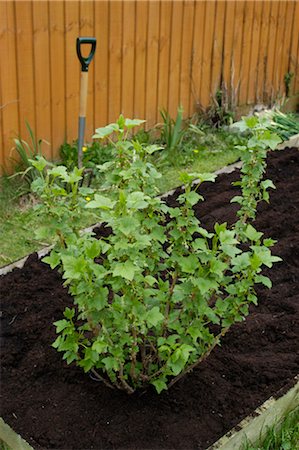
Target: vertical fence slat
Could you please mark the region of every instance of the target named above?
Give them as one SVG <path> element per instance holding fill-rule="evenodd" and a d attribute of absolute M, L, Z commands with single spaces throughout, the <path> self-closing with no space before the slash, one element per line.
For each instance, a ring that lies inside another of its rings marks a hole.
<path fill-rule="evenodd" d="M 293 79 L 291 85 L 291 90 L 290 94 L 293 95 L 299 94 L 299 54 L 298 56 L 299 50 L 299 2 L 295 1 L 295 5 L 292 32 L 292 40 L 290 49 L 289 60 L 289 72 L 294 74 Z"/>
<path fill-rule="evenodd" d="M 33 38 L 32 19 L 32 3 L 29 1 L 15 2 L 16 12 L 17 42 L 17 72 L 19 91 L 19 101 L 20 133 L 23 139 L 27 139 L 28 135 L 25 123 L 26 120 L 35 131 L 36 127 L 35 101 L 34 76 Z"/>
<path fill-rule="evenodd" d="M 250 70 L 248 74 L 248 79 L 247 104 L 256 103 L 257 80 L 258 70 L 258 63 L 259 47 L 261 27 L 262 14 L 263 6 L 263 2 L 255 1 L 254 8 L 253 20 L 252 29 L 252 36 L 250 58 Z"/>
<path fill-rule="evenodd" d="M 109 93 L 107 101 L 108 101 L 108 118 L 109 122 L 114 122 L 118 117 L 121 111 L 121 79 L 122 57 L 122 53 L 121 49 L 122 43 L 122 1 L 109 2 Z"/>
<path fill-rule="evenodd" d="M 48 1 L 37 1 L 32 3 L 33 11 L 33 24 L 34 66 L 35 98 L 36 122 L 36 126 L 35 133 L 37 138 L 44 139 L 50 143 L 50 146 L 43 144 L 42 151 L 46 158 L 53 159 L 52 145 L 51 140 L 51 106 L 50 83 L 50 62 L 48 19 Z"/>
<path fill-rule="evenodd" d="M 267 81 L 266 85 L 267 99 L 267 103 L 271 103 L 273 101 L 274 93 L 273 80 L 274 66 L 274 62 L 276 47 L 275 48 L 276 40 L 276 35 L 278 16 L 278 8 L 279 4 L 275 1 L 276 2 L 271 2 L 270 20 L 269 33 L 269 39 L 268 52 L 266 72 L 266 77 Z"/>
<path fill-rule="evenodd" d="M 290 51 L 290 45 L 291 43 L 293 18 L 295 9 L 295 1 L 289 1 L 284 3 L 285 13 L 285 17 L 284 36 L 282 44 L 282 48 L 280 62 L 279 66 L 280 72 L 279 78 L 281 83 L 281 90 L 284 96 L 286 92 L 286 86 L 284 78 L 289 74 L 289 67 L 288 67 Z"/>
<path fill-rule="evenodd" d="M 232 69 L 233 51 L 234 41 L 233 43 L 234 33 L 235 7 L 235 2 L 229 1 L 226 6 L 225 25 L 224 45 L 223 52 L 223 75 L 222 79 L 223 97 L 223 101 L 230 102 L 234 91 L 234 87 L 232 84 L 232 77 L 233 73 Z"/>
<path fill-rule="evenodd" d="M 242 52 L 241 66 L 240 77 L 240 89 L 239 100 L 241 105 L 246 104 L 247 100 L 247 95 L 248 79 L 247 75 L 250 71 L 250 54 L 252 34 L 252 24 L 253 18 L 254 2 L 248 0 L 245 4 L 245 10 L 243 26 Z"/>
<path fill-rule="evenodd" d="M 183 1 L 174 1 L 172 11 L 171 36 L 170 63 L 169 77 L 168 110 L 171 116 L 173 117 L 176 115 L 180 100 L 179 97 L 179 82 L 180 70 L 181 48 L 182 19 L 183 11 Z"/>
<path fill-rule="evenodd" d="M 202 74 L 201 71 L 203 55 L 203 46 L 205 27 L 205 10 L 207 2 L 205 1 L 197 1 L 195 5 L 194 31 L 193 38 L 193 56 L 192 60 L 191 81 L 191 89 L 190 110 L 195 110 L 200 111 L 202 107 L 200 96 L 200 90 Z"/>
<path fill-rule="evenodd" d="M 108 103 L 109 99 L 108 94 L 109 66 L 109 5 L 107 1 L 95 1 L 95 36 L 97 39 L 97 47 L 94 62 L 94 74 L 95 79 L 94 88 L 95 128 L 105 126 L 108 122 Z"/>
<path fill-rule="evenodd" d="M 194 1 L 189 0 L 185 0 L 184 5 L 183 19 L 182 40 L 181 62 L 180 79 L 180 97 L 179 95 L 180 103 L 184 110 L 184 117 L 189 117 L 192 115 L 193 111 L 189 109 L 190 99 L 191 67 L 192 69 L 192 42 L 193 34 L 194 12 Z"/>
<path fill-rule="evenodd" d="M 19 130 L 18 103 L 17 76 L 16 57 L 16 39 L 14 9 L 14 2 L 0 2 L 0 52 L 3 57 L 0 61 L 0 91 L 1 95 L 0 106 L 0 157 L 0 166 L 9 171 L 14 167 L 10 162 L 10 150 L 13 144 L 12 140 L 17 134 Z"/>
<path fill-rule="evenodd" d="M 50 68 L 51 90 L 51 111 L 52 131 L 51 142 L 54 153 L 54 157 L 58 157 L 58 150 L 60 146 L 66 139 L 65 102 L 65 48 L 64 44 L 65 40 L 64 29 L 64 6 L 63 2 L 53 2 L 49 1 L 50 54 Z"/>
<path fill-rule="evenodd" d="M 232 93 L 232 97 L 233 105 L 237 105 L 239 101 L 240 88 L 241 80 L 241 66 L 242 56 L 243 34 L 243 27 L 244 13 L 246 5 L 246 1 L 236 0 L 235 9 L 235 13 L 234 36 L 233 40 L 234 44 L 233 46 L 232 67 L 232 81 L 234 86 L 234 90 Z"/>
<path fill-rule="evenodd" d="M 125 117 L 133 118 L 134 102 L 134 77 L 135 43 L 135 0 L 124 1 L 123 8 L 123 28 L 122 57 L 122 89 L 121 110 Z"/>
<path fill-rule="evenodd" d="M 146 80 L 146 111 L 147 127 L 152 127 L 157 123 L 158 115 L 157 107 L 158 67 L 159 43 L 159 31 L 160 9 L 160 2 L 156 0 L 152 0 L 149 4 L 148 15 L 147 44 Z"/>
<path fill-rule="evenodd" d="M 267 59 L 267 51 L 269 36 L 269 20 L 271 3 L 267 1 L 262 3 L 262 18 L 260 31 L 259 48 L 258 58 L 257 65 L 257 71 L 256 94 L 256 101 L 259 103 L 265 103 L 265 88 Z"/>
<path fill-rule="evenodd" d="M 86 119 L 85 138 L 86 142 L 90 141 L 91 137 L 94 133 L 95 126 L 94 115 L 94 67 L 95 59 L 97 56 L 97 50 L 94 57 L 92 62 L 89 67 L 88 76 L 88 89 L 87 104 Z M 80 0 L 79 17 L 79 35 L 81 36 L 94 37 L 94 1 L 88 0 Z M 86 46 L 88 49 L 89 51 L 89 46 Z M 100 41 L 96 44 L 99 45 Z"/>
<path fill-rule="evenodd" d="M 275 52 L 274 54 L 273 77 L 273 81 L 274 97 L 276 98 L 277 95 L 281 96 L 282 90 L 282 85 L 280 77 L 280 67 L 282 55 L 283 39 L 284 35 L 285 21 L 285 1 L 280 1 L 278 5 L 278 14 L 276 32 Z"/>
<path fill-rule="evenodd" d="M 215 95 L 216 91 L 221 87 L 221 75 L 223 60 L 224 29 L 225 21 L 226 2 L 216 2 L 216 10 L 215 27 L 213 47 L 212 60 L 211 86 L 211 94 Z"/>
<path fill-rule="evenodd" d="M 206 108 L 210 104 L 211 96 L 211 64 L 213 45 L 214 26 L 215 18 L 215 13 L 216 3 L 213 1 L 208 1 L 206 5 L 205 16 L 205 31 L 203 45 L 203 54 L 201 71 L 202 71 L 201 81 L 200 96 L 200 103 Z"/>
<path fill-rule="evenodd" d="M 135 84 L 134 107 L 134 116 L 140 119 L 145 119 L 146 116 L 145 111 L 146 70 L 146 53 L 147 49 L 146 45 L 147 41 L 147 22 L 148 6 L 148 2 L 142 1 L 136 1 L 136 23 L 135 46 Z"/>
<path fill-rule="evenodd" d="M 170 73 L 169 69 L 170 57 L 170 42 L 172 7 L 173 3 L 161 0 L 160 7 L 160 16 L 159 55 L 159 61 L 158 84 L 158 110 L 167 109 L 168 105 L 168 93 Z"/>
<path fill-rule="evenodd" d="M 66 130 L 67 140 L 70 141 L 78 137 L 78 126 L 79 104 L 79 89 L 80 71 L 81 67 L 76 54 L 76 39 L 79 34 L 79 1 L 65 1 L 65 56 L 66 60 L 65 64 L 66 76 L 66 84 L 65 88 L 66 96 Z"/>

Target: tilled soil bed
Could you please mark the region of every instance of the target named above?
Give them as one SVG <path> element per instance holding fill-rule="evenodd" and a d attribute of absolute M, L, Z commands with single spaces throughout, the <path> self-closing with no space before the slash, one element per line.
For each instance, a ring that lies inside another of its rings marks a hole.
<path fill-rule="evenodd" d="M 224 434 L 269 397 L 290 382 L 299 371 L 299 288 L 299 150 L 294 148 L 274 152 L 269 156 L 267 176 L 273 180 L 277 189 L 271 192 L 271 204 L 261 204 L 255 228 L 278 240 L 273 252 L 283 258 L 283 263 L 276 264 L 269 274 L 273 282 L 272 290 L 258 286 L 259 306 L 251 308 L 251 313 L 245 321 L 232 327 L 221 344 L 205 362 L 166 392 L 158 396 L 153 389 L 146 393 L 129 396 L 119 391 L 114 391 L 95 381 L 74 366 L 67 366 L 51 345 L 55 338 L 54 321 L 60 319 L 65 306 L 71 304 L 71 298 L 62 286 L 59 274 L 38 260 L 36 256 L 31 256 L 22 269 L 17 269 L 1 278 L 2 316 L 2 339 L 1 414 L 5 421 L 26 439 L 34 448 L 77 449 L 204 449 Z M 215 221 L 233 221 L 237 206 L 228 202 L 237 191 L 230 183 L 239 177 L 238 172 L 219 176 L 215 184 L 207 183 L 200 189 L 206 200 L 195 208 L 203 224 L 211 228 Z"/>

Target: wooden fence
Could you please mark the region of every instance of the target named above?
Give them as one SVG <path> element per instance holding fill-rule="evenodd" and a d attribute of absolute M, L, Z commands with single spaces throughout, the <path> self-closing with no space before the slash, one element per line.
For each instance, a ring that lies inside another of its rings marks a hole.
<path fill-rule="evenodd" d="M 90 66 L 86 139 L 91 136 L 95 128 L 115 120 L 121 111 L 127 117 L 145 118 L 149 127 L 160 121 L 159 108 L 166 108 L 174 117 L 179 104 L 183 105 L 186 117 L 210 104 L 212 97 L 221 86 L 232 103 L 239 105 L 268 102 L 285 92 L 285 75 L 293 73 L 290 88 L 291 95 L 299 91 L 298 54 L 299 1 L 199 1 L 187 0 L 69 1 L 2 1 L 0 8 L 0 164 L 9 167 L 9 155 L 16 133 L 28 140 L 25 124 L 26 119 L 38 136 L 50 142 L 51 146 L 44 146 L 44 153 L 49 158 L 56 158 L 58 148 L 63 141 L 77 138 L 77 120 L 79 105 L 79 79 L 80 65 L 76 55 L 75 44 L 77 36 L 96 36 L 98 44 L 94 60 Z"/>

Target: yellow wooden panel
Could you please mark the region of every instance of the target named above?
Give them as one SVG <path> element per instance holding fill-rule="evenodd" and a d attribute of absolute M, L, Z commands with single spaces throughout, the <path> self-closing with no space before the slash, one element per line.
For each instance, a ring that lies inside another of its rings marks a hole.
<path fill-rule="evenodd" d="M 158 118 L 157 102 L 158 80 L 158 67 L 159 45 L 159 30 L 160 8 L 160 2 L 156 0 L 149 1 L 148 10 L 148 22 L 147 45 L 146 80 L 146 113 L 147 127 L 151 127 L 155 125 L 159 119 Z"/>
<path fill-rule="evenodd" d="M 173 3 L 172 13 L 171 34 L 170 64 L 169 77 L 169 90 L 168 111 L 172 117 L 176 116 L 178 107 L 180 102 L 179 93 L 179 87 L 181 54 L 181 47 L 182 41 L 181 37 L 182 33 L 183 1 L 177 1 Z"/>
<path fill-rule="evenodd" d="M 193 36 L 194 14 L 194 1 L 189 0 L 185 0 L 184 4 L 183 13 L 182 45 L 181 56 L 180 84 L 180 103 L 184 110 L 184 117 L 190 117 L 194 112 L 194 110 L 189 110 L 190 100 L 191 71 L 192 63 L 192 46 Z"/>
<path fill-rule="evenodd" d="M 207 1 L 196 1 L 195 7 L 194 22 L 193 45 L 193 53 L 191 75 L 191 87 L 190 110 L 196 109 L 194 110 L 200 111 L 202 107 L 200 96 L 200 92 L 202 73 L 201 71 L 203 59 L 203 47 L 205 28 L 205 12 Z"/>
<path fill-rule="evenodd" d="M 140 119 L 145 119 L 146 116 L 145 109 L 146 75 L 146 61 L 147 39 L 147 25 L 148 5 L 147 1 L 138 0 L 136 3 L 136 24 L 135 47 L 135 82 L 134 105 L 134 116 Z"/>
<path fill-rule="evenodd" d="M 0 54 L 4 56 L 0 60 L 0 96 L 1 94 L 0 104 L 0 166 L 9 171 L 13 166 L 10 162 L 10 150 L 13 145 L 13 138 L 17 135 L 19 130 L 18 109 L 18 98 L 16 64 L 16 40 L 14 14 L 14 2 L 0 2 Z"/>
<path fill-rule="evenodd" d="M 36 130 L 35 98 L 34 71 L 33 39 L 32 18 L 32 3 L 29 1 L 15 1 L 16 34 L 17 38 L 16 45 L 17 71 L 18 85 L 18 98 L 20 125 L 19 131 L 23 139 L 28 139 L 28 136 L 25 121 L 28 121 L 33 130 Z"/>
<path fill-rule="evenodd" d="M 216 4 L 216 10 L 215 27 L 213 47 L 212 58 L 211 86 L 210 89 L 213 96 L 216 92 L 221 86 L 221 77 L 223 58 L 224 31 L 226 5 L 226 2 L 222 1 L 218 1 Z"/>
<path fill-rule="evenodd" d="M 65 61 L 66 83 L 65 93 L 66 99 L 66 131 L 67 141 L 71 141 L 78 138 L 78 126 L 79 104 L 79 85 L 81 65 L 77 57 L 76 50 L 76 40 L 79 35 L 79 1 L 65 1 L 64 5 L 65 11 Z"/>
<path fill-rule="evenodd" d="M 94 110 L 94 63 L 97 56 L 97 49 L 94 58 L 90 64 L 88 72 L 88 91 L 87 102 L 86 119 L 85 138 L 86 142 L 90 142 L 95 129 Z M 79 18 L 80 16 L 79 27 L 79 36 L 94 37 L 94 10 L 95 2 L 88 0 L 81 0 L 80 3 Z M 90 46 L 86 45 L 86 49 L 81 49 L 87 52 L 86 56 L 89 54 Z M 99 43 L 97 41 L 97 46 Z"/>
<path fill-rule="evenodd" d="M 135 69 L 134 65 L 135 55 L 135 0 L 124 1 L 123 8 L 123 34 L 122 51 L 123 55 L 122 60 L 122 87 L 121 91 L 122 95 L 121 102 L 121 110 L 125 117 L 133 118 L 134 102 L 134 85 Z"/>
<path fill-rule="evenodd" d="M 292 35 L 292 30 L 293 20 L 295 9 L 295 1 L 289 1 L 284 3 L 285 15 L 284 37 L 283 41 L 282 46 L 281 56 L 279 65 L 280 73 L 279 77 L 281 85 L 281 91 L 285 96 L 285 83 L 284 78 L 289 72 L 289 65 L 290 47 Z"/>
<path fill-rule="evenodd" d="M 293 21 L 292 34 L 292 38 L 290 51 L 289 64 L 289 72 L 293 73 L 294 75 L 292 82 L 291 91 L 291 95 L 299 95 L 299 2 L 296 1 Z"/>
<path fill-rule="evenodd" d="M 121 1 L 109 2 L 109 85 L 108 108 L 108 116 L 109 122 L 114 122 L 118 117 L 121 112 L 121 81 L 122 59 L 122 8 L 123 6 Z"/>
<path fill-rule="evenodd" d="M 97 40 L 97 47 L 95 57 L 93 62 L 94 66 L 95 82 L 94 88 L 95 114 L 95 128 L 105 126 L 108 122 L 108 104 L 109 98 L 108 94 L 109 66 L 109 6 L 108 1 L 95 1 L 95 36 Z"/>
<path fill-rule="evenodd" d="M 245 1 L 244 22 L 243 29 L 242 52 L 241 66 L 240 77 L 240 87 L 239 100 L 241 106 L 247 103 L 248 77 L 252 70 L 250 66 L 250 53 L 252 41 L 252 29 L 253 19 L 254 5 L 255 1 Z"/>
<path fill-rule="evenodd" d="M 233 49 L 234 41 L 233 43 L 234 33 L 235 7 L 235 2 L 230 1 L 226 4 L 225 27 L 224 41 L 223 54 L 223 65 L 222 72 L 223 70 L 222 83 L 223 97 L 223 101 L 227 101 L 227 100 L 232 98 L 233 93 L 232 78 L 233 74 L 232 67 L 233 53 Z"/>
<path fill-rule="evenodd" d="M 64 23 L 64 7 L 63 2 L 55 2 L 49 1 L 49 23 L 50 55 L 50 69 L 51 91 L 51 110 L 52 132 L 51 141 L 55 160 L 58 156 L 58 151 L 61 144 L 65 141 L 66 137 L 65 93 L 65 68 Z"/>
<path fill-rule="evenodd" d="M 260 104 L 266 102 L 266 93 L 265 95 L 266 88 L 265 84 L 266 80 L 267 52 L 269 37 L 270 12 L 271 4 L 267 1 L 262 2 L 262 17 L 260 31 L 259 49 L 257 65 L 257 71 L 256 94 L 256 102 Z"/>
<path fill-rule="evenodd" d="M 45 157 L 51 159 L 53 158 L 51 139 L 51 109 L 50 79 L 49 42 L 48 17 L 48 1 L 36 1 L 32 3 L 33 13 L 33 27 L 34 63 L 35 102 L 36 118 L 36 137 L 43 139 L 50 143 L 50 145 L 42 144 L 42 151 Z"/>
<path fill-rule="evenodd" d="M 234 34 L 233 43 L 234 41 L 233 50 L 233 55 L 231 69 L 232 71 L 231 76 L 233 87 L 233 92 L 231 93 L 233 102 L 233 104 L 237 105 L 239 101 L 240 88 L 241 80 L 241 72 L 242 50 L 243 29 L 244 13 L 246 5 L 246 1 L 236 0 L 235 7 L 235 13 Z"/>
<path fill-rule="evenodd" d="M 248 82 L 247 103 L 251 104 L 256 103 L 257 94 L 258 88 L 258 78 L 257 80 L 258 72 L 258 62 L 260 39 L 261 27 L 263 8 L 263 2 L 255 1 L 253 18 L 252 31 L 251 51 L 250 58 L 250 70 L 248 74 Z"/>
<path fill-rule="evenodd" d="M 168 107 L 169 84 L 170 76 L 169 66 L 170 60 L 170 49 L 171 27 L 171 22 L 172 10 L 173 2 L 165 1 L 162 0 L 160 8 L 160 27 L 159 50 L 159 56 L 158 79 L 158 110 L 169 108 Z"/>
<path fill-rule="evenodd" d="M 211 66 L 213 46 L 214 27 L 215 21 L 215 17 L 216 1 L 208 1 L 206 5 L 205 16 L 205 31 L 203 45 L 203 55 L 201 71 L 202 71 L 201 83 L 200 96 L 200 101 L 205 109 L 211 102 Z"/>
<path fill-rule="evenodd" d="M 281 80 L 280 73 L 280 69 L 282 57 L 283 42 L 284 38 L 285 22 L 286 14 L 285 1 L 280 1 L 278 7 L 278 18 L 276 30 L 276 40 L 274 57 L 273 74 L 273 84 L 274 94 L 275 98 L 282 95 L 282 91 L 284 90 L 283 84 L 283 80 Z"/>
<path fill-rule="evenodd" d="M 269 43 L 267 52 L 266 73 L 266 84 L 267 102 L 270 103 L 273 101 L 274 97 L 273 78 L 274 66 L 274 62 L 276 47 L 276 34 L 278 19 L 278 10 L 279 4 L 276 0 L 275 2 L 271 2 L 270 20 L 269 33 Z"/>

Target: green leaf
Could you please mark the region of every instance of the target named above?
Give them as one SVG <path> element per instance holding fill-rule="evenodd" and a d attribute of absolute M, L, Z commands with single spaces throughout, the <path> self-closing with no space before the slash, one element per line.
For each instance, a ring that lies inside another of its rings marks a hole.
<path fill-rule="evenodd" d="M 97 128 L 95 131 L 95 134 L 91 137 L 94 139 L 103 139 L 109 136 L 115 131 L 116 131 L 115 126 L 114 127 L 111 123 L 109 126 Z"/>
<path fill-rule="evenodd" d="M 257 283 L 261 283 L 270 289 L 272 287 L 272 283 L 270 279 L 268 277 L 261 275 L 256 275 L 255 278 L 255 282 Z"/>
<path fill-rule="evenodd" d="M 124 122 L 125 127 L 129 129 L 134 128 L 132 127 L 140 126 L 141 124 L 146 122 L 145 120 L 137 119 L 130 119 L 126 118 Z"/>
<path fill-rule="evenodd" d="M 107 351 L 107 343 L 106 343 L 102 341 L 95 341 L 92 345 L 92 350 L 93 350 L 99 353 L 99 354 L 104 353 Z"/>
<path fill-rule="evenodd" d="M 58 166 L 51 169 L 48 172 L 48 174 L 53 176 L 54 177 L 60 177 L 64 179 L 64 181 L 69 181 L 69 178 L 66 167 L 64 166 Z"/>
<path fill-rule="evenodd" d="M 179 263 L 182 270 L 184 272 L 193 274 L 199 266 L 198 258 L 193 254 L 190 255 L 186 257 L 182 257 L 178 258 L 178 263 Z"/>
<path fill-rule="evenodd" d="M 145 147 L 145 149 L 146 153 L 151 154 L 152 154 L 157 151 L 162 150 L 164 147 L 154 144 L 150 145 L 149 145 Z"/>
<path fill-rule="evenodd" d="M 158 394 L 160 394 L 162 390 L 167 390 L 167 385 L 164 379 L 159 379 L 149 382 L 155 387 Z"/>
<path fill-rule="evenodd" d="M 150 327 L 155 327 L 160 323 L 163 321 L 164 317 L 161 313 L 158 306 L 156 306 L 151 309 L 151 310 L 147 312 L 146 316 L 146 320 Z"/>
<path fill-rule="evenodd" d="M 94 199 L 86 204 L 85 207 L 89 209 L 93 209 L 98 208 L 105 210 L 108 210 L 113 209 L 114 206 L 116 202 L 111 200 L 110 198 L 97 194 L 95 194 Z"/>
<path fill-rule="evenodd" d="M 63 276 L 64 279 L 80 279 L 86 268 L 86 262 L 83 256 L 79 257 L 78 258 L 74 256 L 65 255 L 60 259 L 62 259 L 63 267 L 64 271 Z"/>
<path fill-rule="evenodd" d="M 114 277 L 115 277 L 119 276 L 128 280 L 131 281 L 133 280 L 136 270 L 137 272 L 137 268 L 131 261 L 127 261 L 123 263 L 117 263 L 114 268 L 112 273 Z"/>
<path fill-rule="evenodd" d="M 37 160 L 30 160 L 31 163 L 33 167 L 34 167 L 40 172 L 42 172 L 44 168 L 48 165 L 48 163 L 45 159 L 45 158 L 41 156 L 37 156 L 36 159 Z"/>
<path fill-rule="evenodd" d="M 256 242 L 257 241 L 262 237 L 263 233 L 259 232 L 250 224 L 248 224 L 244 232 L 245 236 L 252 241 Z"/>
<path fill-rule="evenodd" d="M 60 333 L 62 331 L 70 325 L 69 321 L 68 321 L 64 319 L 57 321 L 53 323 L 56 328 L 56 333 Z"/>
<path fill-rule="evenodd" d="M 148 205 L 149 204 L 148 201 L 150 198 L 143 193 L 144 192 L 133 192 L 128 195 L 127 200 L 127 207 L 132 209 L 136 209 L 137 210 L 146 208 Z"/>
<path fill-rule="evenodd" d="M 101 242 L 97 240 L 94 240 L 92 243 L 87 246 L 85 251 L 87 256 L 92 259 L 93 259 L 98 256 L 101 252 Z"/>
<path fill-rule="evenodd" d="M 117 360 L 114 357 L 110 356 L 109 357 L 103 358 L 102 361 L 104 363 L 105 367 L 106 370 L 109 371 L 111 370 L 116 371 L 119 369 L 119 364 Z"/>
<path fill-rule="evenodd" d="M 42 261 L 49 265 L 50 265 L 51 269 L 53 269 L 58 266 L 61 260 L 61 256 L 60 254 L 55 252 L 56 251 L 51 251 L 50 255 L 43 258 Z"/>
<path fill-rule="evenodd" d="M 197 278 L 193 278 L 192 281 L 195 286 L 199 288 L 201 294 L 204 295 L 209 291 L 212 290 L 217 289 L 218 285 L 218 284 L 215 280 L 203 278 L 204 277 L 199 277 Z"/>
<path fill-rule="evenodd" d="M 70 308 L 66 307 L 64 313 L 63 313 L 66 318 L 70 320 L 72 320 L 75 314 L 75 310 L 72 308 Z"/>
<path fill-rule="evenodd" d="M 192 206 L 198 203 L 200 199 L 203 199 L 203 197 L 194 191 L 190 191 L 192 192 L 187 193 L 184 195 L 186 202 L 190 204 Z"/>
<path fill-rule="evenodd" d="M 157 283 L 157 282 L 156 278 L 152 277 L 154 276 L 148 275 L 147 276 L 146 275 L 144 279 L 145 281 L 145 282 L 151 286 L 152 286 Z"/>

